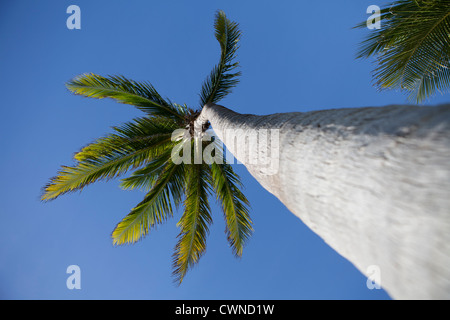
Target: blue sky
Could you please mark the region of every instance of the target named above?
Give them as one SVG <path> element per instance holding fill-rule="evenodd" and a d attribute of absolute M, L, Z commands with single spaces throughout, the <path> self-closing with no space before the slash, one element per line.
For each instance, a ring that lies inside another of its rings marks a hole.
<path fill-rule="evenodd" d="M 234 258 L 226 240 L 224 220 L 219 207 L 213 202 L 213 223 L 208 237 L 207 250 L 197 266 L 189 272 L 180 287 L 174 286 L 171 274 L 172 253 L 179 230 L 176 226 L 180 213 L 133 246 L 113 247 L 110 235 L 115 226 L 143 196 L 142 192 L 121 191 L 116 180 L 94 184 L 79 193 L 64 196 L 50 203 L 40 203 L 40 190 L 62 165 L 71 165 L 73 153 L 96 138 L 110 132 L 110 128 L 140 115 L 138 109 L 109 100 L 87 99 L 70 94 L 63 84 L 77 75 L 88 72 L 104 75 L 121 74 L 133 79 L 150 81 L 160 93 L 175 102 L 197 107 L 202 82 L 219 57 L 219 46 L 213 35 L 213 21 L 216 10 L 223 9 L 229 18 L 239 22 L 243 35 L 238 56 L 243 74 L 239 86 L 220 103 L 240 113 L 268 114 L 279 112 L 304 111 L 342 107 L 378 106 L 406 102 L 406 96 L 398 92 L 377 92 L 371 81 L 372 61 L 355 59 L 357 44 L 368 31 L 350 29 L 356 24 L 367 19 L 366 8 L 372 4 L 382 5 L 386 1 L 157 1 L 149 0 L 119 1 L 18 1 L 3 1 L 0 5 L 0 86 L 2 94 L 0 135 L 1 201 L 0 246 L 0 298 L 7 299 L 390 299 L 384 290 L 368 290 L 365 278 L 356 268 L 327 245 L 254 180 L 242 165 L 234 165 L 245 185 L 245 193 L 250 200 L 255 232 L 240 259 Z M 76 3 L 81 9 L 81 30 L 68 30 L 66 7 Z M 68 290 L 66 267 L 74 264 L 81 268 L 81 290 Z M 435 104 L 448 101 L 448 96 L 438 96 L 428 103 Z"/>

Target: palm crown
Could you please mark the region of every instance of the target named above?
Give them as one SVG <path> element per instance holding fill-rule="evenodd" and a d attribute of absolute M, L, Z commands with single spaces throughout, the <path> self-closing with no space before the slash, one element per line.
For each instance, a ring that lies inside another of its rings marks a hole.
<path fill-rule="evenodd" d="M 421 102 L 438 92 L 448 92 L 450 86 L 450 0 L 397 0 L 381 10 L 381 28 L 375 31 L 371 31 L 369 36 L 362 42 L 357 57 L 361 58 L 376 55 L 378 64 L 374 72 L 377 88 L 382 89 L 388 88 L 399 89 L 409 93 L 409 100 L 416 102 Z M 360 28 L 366 28 L 366 21 L 356 26 Z"/>
<path fill-rule="evenodd" d="M 162 97 L 150 83 L 131 80 L 121 76 L 102 76 L 94 74 L 83 74 L 68 82 L 66 86 L 72 93 L 98 99 L 111 98 L 121 103 L 133 105 L 144 112 L 143 116 L 117 127 L 113 127 L 114 132 L 98 139 L 74 154 L 75 166 L 63 166 L 58 173 L 44 188 L 41 199 L 45 201 L 52 200 L 63 194 L 79 190 L 96 181 L 122 176 L 130 170 L 134 170 L 131 174 L 121 180 L 121 188 L 126 189 L 141 189 L 146 191 L 144 199 L 133 208 L 117 225 L 112 233 L 113 243 L 117 245 L 134 243 L 142 238 L 154 227 L 172 217 L 175 209 L 183 205 L 184 211 L 177 225 L 181 229 L 173 256 L 173 274 L 177 283 L 181 283 L 187 271 L 196 263 L 205 251 L 208 226 L 212 223 L 211 210 L 207 197 L 214 192 L 222 208 L 226 223 L 226 234 L 233 253 L 237 256 L 241 256 L 246 242 L 252 232 L 252 222 L 249 216 L 248 201 L 240 190 L 241 184 L 240 179 L 229 164 L 218 161 L 207 163 L 203 160 L 198 163 L 175 163 L 171 155 L 175 152 L 182 152 L 189 143 L 187 150 L 194 150 L 197 142 L 190 134 L 184 134 L 175 139 L 173 133 L 178 129 L 192 134 L 194 122 L 202 107 L 208 103 L 214 103 L 225 97 L 238 82 L 239 72 L 234 71 L 238 66 L 238 62 L 233 62 L 241 34 L 237 23 L 229 21 L 223 12 L 219 11 L 216 15 L 214 25 L 216 38 L 221 46 L 220 60 L 203 83 L 200 95 L 200 109 L 194 110 L 184 105 L 180 105 Z M 206 125 L 201 130 L 206 131 Z"/>

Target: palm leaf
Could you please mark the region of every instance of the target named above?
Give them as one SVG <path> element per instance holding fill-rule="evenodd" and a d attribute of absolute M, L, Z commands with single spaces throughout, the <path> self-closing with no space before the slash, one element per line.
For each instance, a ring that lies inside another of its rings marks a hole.
<path fill-rule="evenodd" d="M 153 186 L 142 201 L 117 225 L 112 234 L 113 244 L 119 245 L 128 243 L 134 243 L 150 232 L 151 228 L 165 221 L 169 218 L 173 216 L 173 206 L 181 202 L 184 189 L 184 165 L 176 165 L 170 161 L 168 161 L 159 175 Z"/>
<path fill-rule="evenodd" d="M 438 92 L 446 92 L 450 89 L 448 70 L 450 66 L 450 0 L 436 0 L 432 1 L 418 0 L 395 1 L 392 5 L 382 9 L 381 14 L 381 29 L 374 31 L 361 44 L 356 58 L 366 58 L 370 56 L 376 56 L 378 65 L 374 71 L 375 85 L 380 89 L 390 88 L 402 90 L 408 92 L 410 101 L 421 102 Z M 365 23 L 356 26 L 360 28 L 365 27 Z"/>
<path fill-rule="evenodd" d="M 125 190 L 129 190 L 142 189 L 146 191 L 150 190 L 164 169 L 166 164 L 171 160 L 171 149 L 168 149 L 161 154 L 161 155 L 154 158 L 147 164 L 142 168 L 135 171 L 128 177 L 121 180 L 120 187 Z"/>
<path fill-rule="evenodd" d="M 178 240 L 173 257 L 173 274 L 177 283 L 181 284 L 187 272 L 194 264 L 198 262 L 206 248 L 206 237 L 208 233 L 208 225 L 212 223 L 208 198 L 209 189 L 208 184 L 209 178 L 206 164 L 192 164 L 187 166 L 186 189 L 186 198 L 184 204 L 184 212 L 180 220 L 177 225 L 182 229 L 178 236 Z"/>
<path fill-rule="evenodd" d="M 174 145 L 171 139 L 171 133 L 162 134 L 143 130 L 140 135 L 136 133 L 132 134 L 131 128 L 135 124 L 127 124 L 128 131 L 122 130 L 122 135 L 112 134 L 106 137 L 101 138 L 94 143 L 82 149 L 75 157 L 77 163 L 74 167 L 66 166 L 62 166 L 62 168 L 58 173 L 44 188 L 41 200 L 46 201 L 55 199 L 60 195 L 78 190 L 82 190 L 85 186 L 102 179 L 111 179 L 123 174 L 132 168 L 136 168 L 147 163 L 161 154 L 164 150 L 171 149 Z M 147 122 L 143 121 L 139 124 L 142 126 Z M 121 131 L 117 127 L 116 130 Z M 148 133 L 152 134 L 147 136 Z"/>
<path fill-rule="evenodd" d="M 214 162 L 211 166 L 211 171 L 212 183 L 217 197 L 221 204 L 226 223 L 226 232 L 228 241 L 233 251 L 236 256 L 242 256 L 243 249 L 246 242 L 252 233 L 252 222 L 249 215 L 248 207 L 249 203 L 244 194 L 240 191 L 239 187 L 242 186 L 238 177 L 235 173 L 230 165 L 225 163 L 221 164 Z"/>
<path fill-rule="evenodd" d="M 81 75 L 69 81 L 66 85 L 69 90 L 76 94 L 99 99 L 106 98 L 111 98 L 121 103 L 134 105 L 134 106 L 152 116 L 162 116 L 173 119 L 179 122 L 184 119 L 183 109 L 178 105 L 174 105 L 170 102 L 163 99 L 153 86 L 149 83 L 136 81 L 128 79 L 122 76 L 113 76 L 105 77 L 91 73 Z"/>
<path fill-rule="evenodd" d="M 135 119 L 120 126 L 111 128 L 115 131 L 115 134 L 111 134 L 96 140 L 95 142 L 90 144 L 74 155 L 74 159 L 78 161 L 83 161 L 87 159 L 97 159 L 105 155 L 110 154 L 119 150 L 128 151 L 134 151 L 147 146 L 151 142 L 160 138 L 166 138 L 171 135 L 173 131 L 177 129 L 178 125 L 172 121 L 162 117 L 153 117 L 151 118 L 145 117 Z"/>
<path fill-rule="evenodd" d="M 215 36 L 219 43 L 221 48 L 221 54 L 219 63 L 214 67 L 210 74 L 203 83 L 200 96 L 200 107 L 202 107 L 208 103 L 215 103 L 222 99 L 231 92 L 231 89 L 237 85 L 239 81 L 240 72 L 231 72 L 240 65 L 236 62 L 233 63 L 233 59 L 235 58 L 241 34 L 238 24 L 227 19 L 225 13 L 222 11 L 218 11 L 216 15 L 214 27 L 215 29 Z"/>

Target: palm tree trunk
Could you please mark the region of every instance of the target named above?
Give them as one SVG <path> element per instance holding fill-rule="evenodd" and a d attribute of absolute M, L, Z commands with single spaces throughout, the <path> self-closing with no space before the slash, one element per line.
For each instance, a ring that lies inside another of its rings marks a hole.
<path fill-rule="evenodd" d="M 350 261 L 365 275 L 377 279 L 389 294 L 396 299 L 450 299 L 450 104 L 434 107 L 394 106 L 316 111 L 304 113 L 287 113 L 262 116 L 236 113 L 222 106 L 210 104 L 205 106 L 196 122 L 197 128 L 206 121 L 210 122 L 215 132 L 229 150 L 248 170 L 262 186 L 277 197 L 284 205 L 339 253 Z M 378 270 L 380 274 L 372 274 L 373 270 Z"/>

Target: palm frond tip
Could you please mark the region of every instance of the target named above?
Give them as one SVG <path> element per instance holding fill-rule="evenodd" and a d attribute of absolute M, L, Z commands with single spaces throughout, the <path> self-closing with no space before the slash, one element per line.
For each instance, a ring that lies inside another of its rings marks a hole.
<path fill-rule="evenodd" d="M 418 0 L 403 0 L 397 1 L 381 10 L 381 29 L 373 31 L 361 42 L 356 58 L 365 58 L 375 55 L 377 63 L 374 73 L 375 85 L 380 89 L 397 89 L 407 92 L 409 100 L 419 103 L 431 97 L 437 92 L 449 92 L 450 85 L 450 0 L 436 0 L 432 1 Z M 360 28 L 365 27 L 365 23 L 361 23 L 356 27 Z"/>
<path fill-rule="evenodd" d="M 233 62 L 236 56 L 237 49 L 239 48 L 238 43 L 241 36 L 241 32 L 238 24 L 227 19 L 226 15 L 223 11 L 219 11 L 216 15 L 214 26 L 215 30 L 215 36 L 220 45 L 221 51 L 220 62 L 214 67 L 209 75 L 203 83 L 200 95 L 200 107 L 202 107 L 208 103 L 216 103 L 230 93 L 233 87 L 235 87 L 239 82 L 239 77 L 242 72 L 232 72 L 239 66 L 238 62 Z"/>

